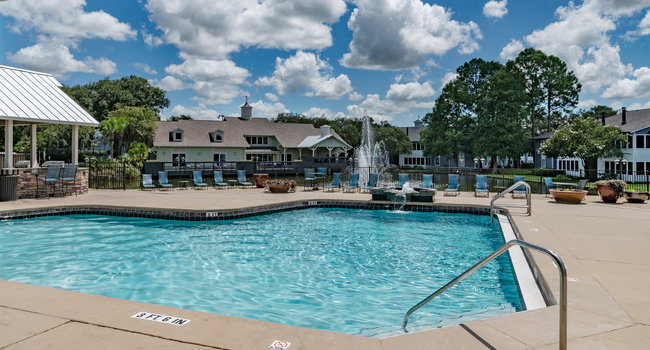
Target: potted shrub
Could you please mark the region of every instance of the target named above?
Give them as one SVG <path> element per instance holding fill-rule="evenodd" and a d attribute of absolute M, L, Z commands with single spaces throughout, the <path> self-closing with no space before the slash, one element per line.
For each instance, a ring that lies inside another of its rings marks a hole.
<path fill-rule="evenodd" d="M 295 180 L 280 179 L 275 180 L 266 180 L 265 186 L 270 192 L 275 193 L 280 193 L 295 192 L 296 184 Z"/>
<path fill-rule="evenodd" d="M 622 180 L 600 180 L 596 182 L 598 190 L 600 196 L 603 202 L 608 203 L 616 203 L 618 198 L 622 196 L 624 189 L 626 185 L 626 182 Z"/>
<path fill-rule="evenodd" d="M 626 200 L 630 203 L 644 203 L 648 200 L 650 196 L 650 192 L 640 191 L 624 191 L 624 196 Z"/>
<path fill-rule="evenodd" d="M 560 203 L 575 204 L 580 204 L 585 198 L 588 191 L 584 190 L 564 189 L 560 190 L 556 189 L 550 189 L 549 191 L 556 202 Z"/>

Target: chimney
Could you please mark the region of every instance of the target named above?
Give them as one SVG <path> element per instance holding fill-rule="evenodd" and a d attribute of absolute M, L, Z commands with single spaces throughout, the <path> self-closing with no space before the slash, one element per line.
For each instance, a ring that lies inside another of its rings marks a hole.
<path fill-rule="evenodd" d="M 605 123 L 605 112 L 601 112 L 601 122 L 603 126 L 607 125 Z"/>
<path fill-rule="evenodd" d="M 626 123 L 626 107 L 622 107 L 622 120 L 621 125 L 625 125 Z"/>
<path fill-rule="evenodd" d="M 331 127 L 327 125 L 324 125 L 320 127 L 321 135 L 321 137 L 325 137 L 331 134 Z"/>

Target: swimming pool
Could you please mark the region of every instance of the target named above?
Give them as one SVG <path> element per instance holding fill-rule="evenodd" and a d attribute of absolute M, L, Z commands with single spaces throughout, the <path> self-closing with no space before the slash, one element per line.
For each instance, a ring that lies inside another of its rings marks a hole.
<path fill-rule="evenodd" d="M 310 208 L 236 220 L 201 222 L 175 221 L 90 215 L 53 216 L 0 222 L 0 279 L 66 289 L 88 293 L 280 323 L 368 336 L 384 336 L 399 333 L 403 315 L 411 306 L 504 243 L 499 227 L 487 225 L 489 219 L 479 215 L 326 208 Z M 409 330 L 423 329 L 499 315 L 521 310 L 522 302 L 510 261 L 504 254 L 412 316 Z"/>

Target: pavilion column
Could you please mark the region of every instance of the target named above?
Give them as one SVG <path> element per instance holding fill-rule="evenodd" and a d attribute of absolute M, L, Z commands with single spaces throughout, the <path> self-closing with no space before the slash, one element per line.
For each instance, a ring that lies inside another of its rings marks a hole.
<path fill-rule="evenodd" d="M 38 167 L 39 165 L 37 157 L 37 124 L 31 124 L 31 148 L 30 146 L 31 156 L 30 160 L 31 162 L 31 167 L 34 168 Z"/>
<path fill-rule="evenodd" d="M 71 163 L 75 165 L 78 165 L 79 153 L 79 126 L 77 125 L 72 125 L 72 139 L 71 150 L 72 156 Z"/>
<path fill-rule="evenodd" d="M 13 120 L 5 120 L 5 149 L 4 168 L 13 168 Z"/>

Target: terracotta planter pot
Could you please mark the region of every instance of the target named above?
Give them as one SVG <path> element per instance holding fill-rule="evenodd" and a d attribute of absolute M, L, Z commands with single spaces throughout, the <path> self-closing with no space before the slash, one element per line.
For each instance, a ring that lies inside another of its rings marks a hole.
<path fill-rule="evenodd" d="M 605 185 L 599 184 L 597 185 L 599 194 L 603 202 L 608 203 L 616 203 L 618 198 L 620 197 L 620 193 L 614 190 L 608 185 Z"/>
<path fill-rule="evenodd" d="M 583 190 L 566 191 L 562 191 L 553 189 L 549 190 L 549 191 L 557 203 L 575 204 L 579 204 L 586 198 L 587 191 Z"/>

